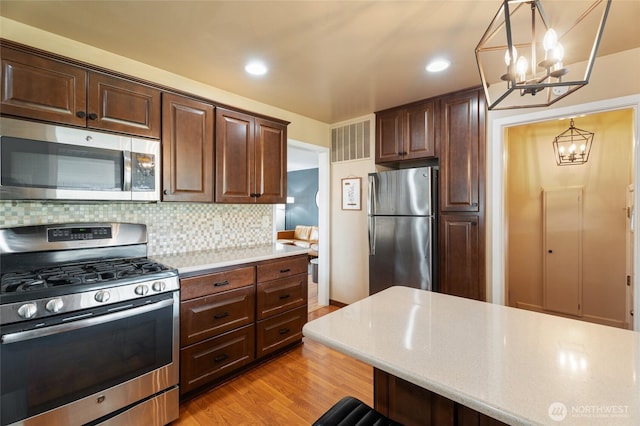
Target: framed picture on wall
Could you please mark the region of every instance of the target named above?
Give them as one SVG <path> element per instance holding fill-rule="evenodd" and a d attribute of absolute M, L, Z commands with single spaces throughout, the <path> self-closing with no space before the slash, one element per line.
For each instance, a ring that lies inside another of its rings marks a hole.
<path fill-rule="evenodd" d="M 342 210 L 361 210 L 361 177 L 351 177 L 349 178 L 343 178 L 341 186 L 342 186 Z"/>

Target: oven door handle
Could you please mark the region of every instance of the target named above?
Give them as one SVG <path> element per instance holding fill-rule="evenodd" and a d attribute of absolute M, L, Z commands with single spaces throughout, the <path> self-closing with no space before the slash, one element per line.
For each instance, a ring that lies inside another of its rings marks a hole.
<path fill-rule="evenodd" d="M 44 328 L 25 331 L 3 335 L 1 339 L 2 344 L 8 344 L 20 342 L 42 337 L 59 334 L 76 330 L 82 328 L 101 324 L 126 318 L 164 308 L 173 304 L 173 298 L 164 300 L 151 304 L 113 313 L 67 323 Z"/>

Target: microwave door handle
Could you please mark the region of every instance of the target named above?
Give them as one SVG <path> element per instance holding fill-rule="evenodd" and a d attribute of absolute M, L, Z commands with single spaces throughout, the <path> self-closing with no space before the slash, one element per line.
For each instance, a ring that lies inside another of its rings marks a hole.
<path fill-rule="evenodd" d="M 123 174 L 124 172 L 123 179 L 123 186 L 122 190 L 125 192 L 131 191 L 132 187 L 132 155 L 131 151 L 123 151 L 123 163 L 124 167 Z"/>
<path fill-rule="evenodd" d="M 88 318 L 43 328 L 7 334 L 2 336 L 1 341 L 3 345 L 25 341 L 47 336 L 59 334 L 72 331 L 86 327 L 105 323 L 126 318 L 164 308 L 173 304 L 173 299 L 166 299 L 155 303 L 112 313 Z"/>

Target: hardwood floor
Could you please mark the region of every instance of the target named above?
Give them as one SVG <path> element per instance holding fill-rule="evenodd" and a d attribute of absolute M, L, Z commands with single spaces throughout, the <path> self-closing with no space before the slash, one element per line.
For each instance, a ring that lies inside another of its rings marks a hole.
<path fill-rule="evenodd" d="M 373 371 L 372 367 L 305 338 L 302 344 L 268 362 L 250 370 L 239 377 L 225 383 L 195 398 L 182 403 L 180 407 L 180 418 L 171 424 L 179 426 L 230 425 L 310 425 L 343 396 L 351 395 L 372 406 L 373 402 Z M 339 308 L 332 306 L 316 308 L 309 315 L 309 321 Z"/>
<path fill-rule="evenodd" d="M 308 311 L 311 312 L 318 308 L 318 284 L 312 281 L 312 276 L 310 273 L 308 276 Z"/>

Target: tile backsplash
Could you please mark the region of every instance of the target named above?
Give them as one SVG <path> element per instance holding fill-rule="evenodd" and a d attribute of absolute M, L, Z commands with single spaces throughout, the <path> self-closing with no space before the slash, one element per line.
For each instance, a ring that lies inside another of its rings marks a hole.
<path fill-rule="evenodd" d="M 73 222 L 119 222 L 142 223 L 147 225 L 149 243 L 148 247 L 149 255 L 161 255 L 213 249 L 253 246 L 272 243 L 273 239 L 272 228 L 273 218 L 272 205 L 238 205 L 187 203 L 73 203 L 47 202 L 7 202 L 0 202 L 0 227 L 8 227 Z"/>

